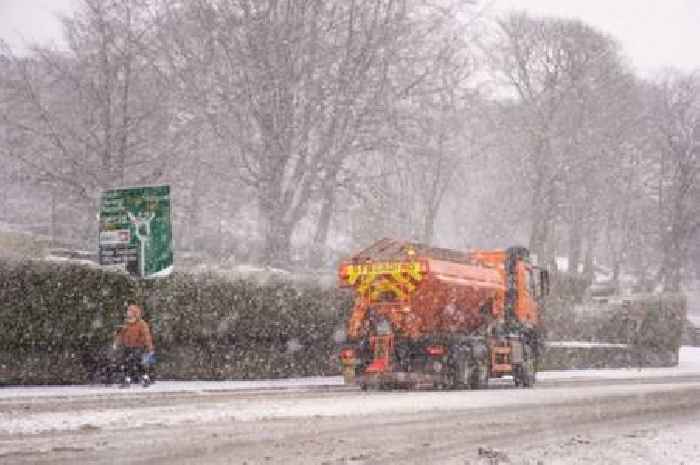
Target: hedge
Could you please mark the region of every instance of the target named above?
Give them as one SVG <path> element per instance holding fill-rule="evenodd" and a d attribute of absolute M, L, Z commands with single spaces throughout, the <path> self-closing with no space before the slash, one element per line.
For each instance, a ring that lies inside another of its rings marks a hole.
<path fill-rule="evenodd" d="M 329 375 L 338 373 L 334 332 L 343 322 L 351 305 L 351 294 L 310 284 L 278 282 L 259 283 L 249 280 L 230 281 L 221 277 L 177 274 L 167 279 L 155 281 L 132 280 L 125 275 L 77 265 L 48 263 L 38 261 L 0 262 L 0 383 L 23 384 L 89 383 L 96 367 L 102 363 L 116 327 L 122 322 L 127 302 L 134 301 L 143 305 L 146 317 L 153 329 L 158 355 L 158 376 L 171 379 L 245 379 Z M 577 316 L 566 294 L 559 292 L 550 302 L 545 316 L 546 336 L 548 340 L 583 340 L 632 344 L 632 355 L 613 355 L 610 364 L 618 366 L 620 360 L 633 360 L 635 364 L 667 364 L 677 352 L 685 317 L 684 301 L 676 296 L 650 296 L 593 316 Z M 560 368 L 566 364 L 560 352 L 550 351 L 542 365 Z M 589 359 L 587 354 L 578 354 L 579 365 Z M 593 366 L 605 365 L 605 361 L 596 356 Z"/>
<path fill-rule="evenodd" d="M 615 302 L 581 304 L 580 284 L 575 293 L 570 290 L 575 281 L 569 277 L 553 280 L 554 285 L 561 283 L 562 287 L 553 287 L 552 295 L 548 300 L 543 317 L 545 339 L 556 341 L 576 341 L 613 343 L 630 345 L 628 349 L 593 349 L 586 351 L 578 349 L 548 349 L 546 366 L 552 369 L 636 366 L 668 366 L 677 364 L 678 350 L 683 341 L 686 323 L 687 303 L 684 295 L 674 293 L 652 294 L 641 294 L 620 298 Z"/>
<path fill-rule="evenodd" d="M 645 367 L 669 367 L 678 365 L 678 350 L 641 351 L 633 346 L 626 347 L 546 347 L 543 359 L 540 365 L 540 370 L 560 370 L 614 368 Z"/>
<path fill-rule="evenodd" d="M 127 302 L 133 301 L 143 305 L 146 319 L 152 326 L 159 358 L 158 376 L 175 379 L 245 379 L 334 374 L 338 371 L 333 335 L 350 305 L 349 295 L 338 291 L 281 282 L 262 284 L 251 281 L 231 281 L 214 276 L 175 275 L 167 280 L 145 281 L 132 280 L 124 275 L 81 266 L 35 262 L 12 263 L 0 261 L 0 382 L 16 384 L 69 383 L 87 382 L 110 344 L 114 330 L 122 321 Z"/>
<path fill-rule="evenodd" d="M 597 304 L 591 303 L 592 308 L 587 309 L 578 307 L 571 301 L 561 298 L 552 299 L 548 304 L 544 319 L 548 340 L 566 340 L 593 341 L 628 344 L 662 350 L 677 350 L 681 344 L 686 320 L 686 301 L 683 295 L 669 293 L 657 295 L 639 295 L 623 299 L 616 303 Z"/>
<path fill-rule="evenodd" d="M 556 272 L 551 275 L 551 280 L 552 294 L 571 302 L 578 303 L 582 302 L 587 291 L 590 287 L 591 283 L 591 279 L 583 274 L 567 272 Z"/>

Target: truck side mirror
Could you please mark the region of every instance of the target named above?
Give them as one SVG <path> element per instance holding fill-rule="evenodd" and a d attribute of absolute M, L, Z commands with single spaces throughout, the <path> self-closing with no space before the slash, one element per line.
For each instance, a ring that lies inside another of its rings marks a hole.
<path fill-rule="evenodd" d="M 550 281 L 549 272 L 545 269 L 541 269 L 540 272 L 540 284 L 541 290 L 540 288 L 541 294 L 542 296 L 546 296 L 549 295 L 550 291 Z"/>

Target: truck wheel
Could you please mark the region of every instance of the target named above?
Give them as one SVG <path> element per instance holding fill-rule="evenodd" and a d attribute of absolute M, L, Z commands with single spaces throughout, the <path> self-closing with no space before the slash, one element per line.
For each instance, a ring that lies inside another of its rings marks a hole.
<path fill-rule="evenodd" d="M 535 368 L 535 362 L 534 358 L 529 358 L 531 359 L 525 361 L 522 366 L 522 377 L 521 379 L 523 387 L 533 387 L 536 381 Z"/>
<path fill-rule="evenodd" d="M 518 387 L 522 386 L 523 382 L 522 381 L 522 374 L 523 370 L 521 364 L 514 364 L 512 368 L 512 375 L 514 383 L 515 386 Z"/>
<path fill-rule="evenodd" d="M 488 365 L 484 363 L 477 363 L 472 371 L 470 381 L 470 385 L 471 389 L 488 389 L 488 384 L 489 376 Z"/>
<path fill-rule="evenodd" d="M 470 380 L 472 377 L 472 365 L 469 359 L 465 356 L 461 356 L 457 361 L 454 370 L 453 383 L 452 387 L 456 389 L 468 389 L 470 386 Z"/>
<path fill-rule="evenodd" d="M 536 379 L 536 360 L 531 349 L 527 346 L 524 347 L 524 360 L 522 364 L 518 365 L 517 376 L 513 376 L 516 381 L 516 386 L 521 385 L 526 388 L 534 386 Z"/>

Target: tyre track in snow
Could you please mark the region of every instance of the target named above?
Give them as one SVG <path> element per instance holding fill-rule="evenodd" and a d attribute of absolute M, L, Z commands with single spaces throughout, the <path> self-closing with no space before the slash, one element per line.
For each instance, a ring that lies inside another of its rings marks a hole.
<path fill-rule="evenodd" d="M 214 403 L 234 399 L 242 400 L 281 399 L 303 399 L 311 397 L 322 397 L 351 396 L 361 394 L 360 388 L 355 386 L 335 385 L 324 384 L 299 387 L 232 389 L 215 389 L 211 388 L 198 390 L 155 392 L 136 386 L 123 390 L 116 387 L 90 387 L 91 392 L 87 394 L 76 391 L 77 396 L 63 393 L 55 395 L 33 395 L 31 388 L 27 393 L 4 397 L 0 387 L 0 414 L 10 412 L 23 412 L 28 413 L 72 411 L 86 411 L 105 408 L 132 408 L 165 406 L 193 403 Z M 604 386 L 608 385 L 681 383 L 700 382 L 700 372 L 696 375 L 657 376 L 603 379 L 586 377 L 575 377 L 559 380 L 538 380 L 537 389 L 549 389 L 570 386 Z M 510 379 L 492 379 L 488 390 L 517 390 Z M 370 391 L 370 394 L 388 392 L 412 392 L 398 389 L 387 391 Z M 438 389 L 421 389 L 416 392 L 442 392 Z M 21 390 L 21 386 L 8 389 Z"/>
<path fill-rule="evenodd" d="M 205 463 L 287 463 L 291 464 L 450 463 L 480 463 L 474 454 L 479 446 L 497 447 L 517 456 L 527 449 L 530 457 L 539 457 L 539 447 L 557 453 L 584 450 L 577 435 L 601 432 L 604 443 L 627 448 L 629 435 L 634 435 L 640 424 L 649 425 L 650 431 L 663 431 L 663 423 L 674 426 L 688 418 L 693 425 L 700 421 L 700 349 L 683 348 L 679 368 L 543 372 L 535 389 L 516 389 L 508 379 L 495 380 L 487 391 L 362 392 L 358 388 L 342 386 L 340 377 L 250 382 L 158 382 L 152 389 L 104 387 L 0 387 L 0 464 L 90 463 L 103 464 L 123 463 L 164 464 Z M 680 430 L 678 438 L 698 430 Z M 700 463 L 700 457 L 694 458 L 686 463 Z M 605 456 L 607 445 L 597 452 Z M 630 456 L 616 463 L 629 463 Z"/>
<path fill-rule="evenodd" d="M 0 463 L 88 463 L 103 464 L 124 463 L 147 464 L 221 463 L 250 464 L 264 463 L 317 464 L 465 463 L 465 457 L 474 456 L 478 446 L 504 448 L 516 456 L 519 448 L 549 445 L 594 430 L 618 435 L 636 428 L 693 416 L 700 419 L 700 383 L 695 383 L 589 386 L 538 388 L 531 390 L 504 390 L 467 392 L 373 393 L 346 392 L 335 396 L 333 392 L 306 396 L 296 401 L 286 398 L 286 408 L 297 407 L 288 418 L 283 411 L 241 421 L 235 418 L 208 420 L 206 416 L 184 424 L 146 424 L 139 427 L 123 426 L 109 429 L 98 427 L 0 437 Z M 234 409 L 265 409 L 284 400 L 267 397 L 224 396 L 219 400 L 234 404 Z M 332 415 L 324 414 L 323 403 L 330 401 L 341 407 L 345 403 L 351 404 Z M 364 404 L 377 413 L 361 412 Z"/>

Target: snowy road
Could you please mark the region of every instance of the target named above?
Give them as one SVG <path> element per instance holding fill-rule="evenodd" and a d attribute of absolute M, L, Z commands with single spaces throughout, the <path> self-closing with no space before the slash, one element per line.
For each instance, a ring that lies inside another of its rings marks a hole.
<path fill-rule="evenodd" d="M 543 373 L 537 388 L 523 391 L 501 384 L 488 391 L 454 392 L 362 392 L 334 387 L 337 378 L 247 383 L 158 383 L 153 390 L 63 387 L 0 389 L 0 464 L 84 463 L 207 464 L 279 463 L 300 464 L 441 463 L 450 464 L 511 463 L 515 464 L 636 463 L 700 463 L 700 349 L 683 349 L 679 368 Z"/>

